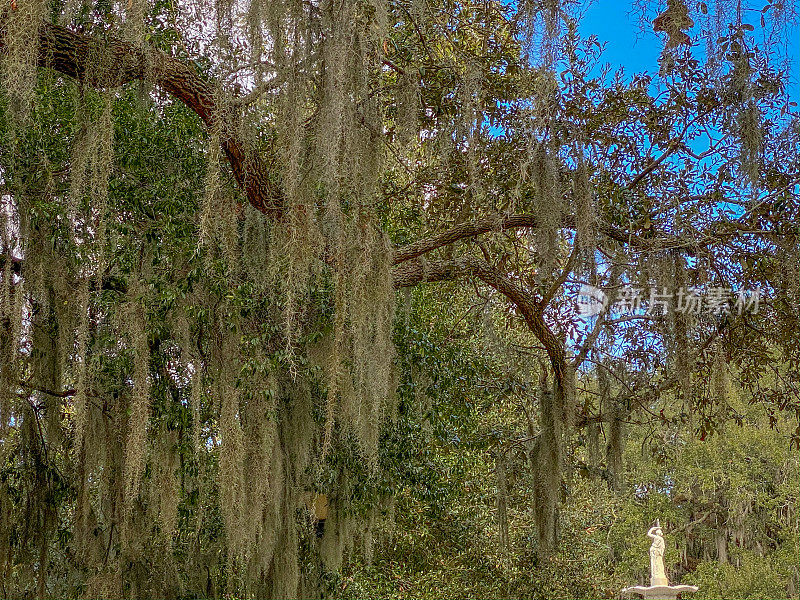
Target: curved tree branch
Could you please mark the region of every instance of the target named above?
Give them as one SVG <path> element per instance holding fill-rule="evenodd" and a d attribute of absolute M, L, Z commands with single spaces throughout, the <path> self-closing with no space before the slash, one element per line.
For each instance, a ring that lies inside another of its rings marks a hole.
<path fill-rule="evenodd" d="M 543 307 L 537 304 L 534 296 L 526 291 L 483 259 L 468 256 L 453 260 L 438 260 L 428 261 L 421 258 L 398 265 L 394 271 L 394 287 L 399 288 L 415 286 L 421 283 L 452 280 L 464 277 L 474 276 L 505 296 L 517 307 L 530 330 L 545 348 L 558 385 L 564 390 L 564 379 L 567 368 L 565 351 L 563 346 L 544 320 Z"/>
<path fill-rule="evenodd" d="M 436 249 L 453 243 L 459 240 L 477 236 L 492 231 L 501 231 L 509 229 L 526 227 L 535 228 L 537 224 L 536 216 L 529 214 L 520 214 L 505 216 L 498 214 L 453 226 L 449 229 L 422 239 L 397 249 L 394 255 L 394 264 L 399 264 L 415 258 Z"/>
<path fill-rule="evenodd" d="M 267 165 L 259 154 L 250 150 L 237 133 L 235 123 L 222 110 L 213 84 L 203 79 L 194 68 L 175 58 L 150 48 L 144 48 L 113 38 L 104 39 L 74 32 L 65 27 L 43 21 L 39 30 L 38 65 L 98 88 L 118 87 L 137 80 L 150 80 L 168 94 L 179 100 L 198 115 L 209 128 L 217 127 L 220 133 L 220 142 L 236 181 L 254 207 L 274 219 L 281 220 L 284 213 L 284 203 L 282 193 L 270 180 Z M 5 49 L 5 30 L 0 26 L 0 53 Z"/>
<path fill-rule="evenodd" d="M 456 225 L 448 229 L 421 239 L 396 249 L 393 260 L 395 266 L 413 259 L 439 248 L 449 245 L 457 241 L 481 235 L 489 232 L 523 228 L 537 228 L 537 218 L 531 214 L 501 215 L 497 214 Z M 709 244 L 713 238 L 706 238 L 702 242 L 692 241 L 688 242 L 684 239 L 661 232 L 657 237 L 652 233 L 644 234 L 634 234 L 607 224 L 599 224 L 598 231 L 604 236 L 622 244 L 649 251 L 669 249 L 683 251 L 690 255 L 694 254 L 699 247 Z M 567 215 L 562 219 L 561 228 L 576 230 L 576 218 L 572 215 Z"/>
<path fill-rule="evenodd" d="M 631 233 L 607 224 L 598 225 L 598 230 L 602 235 L 621 244 L 645 251 L 652 252 L 670 250 L 684 253 L 689 256 L 696 256 L 700 250 L 716 243 L 725 243 L 742 236 L 752 236 L 773 241 L 776 237 L 797 238 L 796 232 L 790 229 L 778 235 L 775 231 L 755 228 L 742 224 L 737 221 L 730 221 L 716 224 L 708 231 L 700 231 L 697 239 L 688 239 L 663 232 Z M 537 228 L 537 221 L 535 216 L 528 214 L 516 214 L 507 216 L 495 215 L 456 225 L 446 230 L 421 239 L 396 249 L 393 260 L 396 266 L 457 241 L 474 237 L 490 232 L 522 228 Z M 563 218 L 561 228 L 576 230 L 576 221 L 574 216 L 568 215 Z"/>

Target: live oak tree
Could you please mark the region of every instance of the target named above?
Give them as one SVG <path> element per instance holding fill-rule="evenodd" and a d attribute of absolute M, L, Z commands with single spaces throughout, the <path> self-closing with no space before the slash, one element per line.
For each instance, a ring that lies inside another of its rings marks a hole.
<path fill-rule="evenodd" d="M 604 426 L 610 431 L 609 464 L 620 464 L 621 424 L 635 406 L 655 410 L 662 396 L 677 394 L 701 434 L 711 428 L 700 400 L 704 369 L 736 373 L 769 407 L 797 412 L 797 116 L 789 102 L 780 40 L 797 16 L 781 2 L 746 12 L 741 5 L 672 2 L 656 19 L 657 7 L 638 7 L 668 36 L 658 76 L 598 73 L 598 42 L 578 36 L 580 7 L 574 3 L 332 2 L 42 2 L 17 0 L 2 7 L 0 29 L 3 80 L 1 365 L 2 527 L 0 570 L 4 595 L 169 596 L 233 594 L 286 597 L 324 593 L 325 574 L 338 570 L 344 555 L 370 548 L 370 527 L 392 497 L 381 483 L 380 433 L 392 417 L 397 376 L 392 335 L 396 290 L 445 281 L 473 282 L 509 304 L 508 319 L 524 322 L 543 358 L 530 457 L 537 491 L 531 498 L 541 556 L 556 548 L 560 478 L 570 429 Z M 763 288 L 760 313 L 645 319 L 646 336 L 604 311 L 588 332 L 577 326 L 568 293 L 582 281 L 615 292 L 621 285 Z M 575 372 L 594 361 L 601 403 L 579 401 Z M 624 382 L 624 398 L 609 397 L 608 376 Z M 321 496 L 328 501 L 323 527 L 314 525 Z M 768 387 L 759 374 L 775 373 Z"/>

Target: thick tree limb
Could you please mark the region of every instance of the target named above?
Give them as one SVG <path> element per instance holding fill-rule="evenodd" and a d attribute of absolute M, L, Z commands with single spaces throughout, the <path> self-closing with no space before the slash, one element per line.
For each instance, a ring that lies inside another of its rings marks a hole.
<path fill-rule="evenodd" d="M 396 249 L 393 260 L 395 265 L 414 259 L 438 248 L 446 246 L 460 240 L 478 236 L 493 231 L 502 231 L 521 228 L 537 228 L 537 218 L 530 214 L 515 214 L 513 215 L 494 215 L 459 224 L 439 233 L 432 235 Z M 601 234 L 620 243 L 644 250 L 655 250 L 672 249 L 685 251 L 691 254 L 697 249 L 698 243 L 694 241 L 688 242 L 681 238 L 664 233 L 657 236 L 630 233 L 607 224 L 602 224 L 597 228 Z M 562 219 L 561 227 L 565 229 L 576 229 L 576 220 L 574 216 L 568 215 Z M 703 246 L 710 242 L 706 240 Z"/>
<path fill-rule="evenodd" d="M 255 208 L 278 221 L 283 217 L 284 207 L 282 194 L 270 180 L 267 165 L 259 154 L 248 149 L 246 143 L 237 135 L 235 124 L 225 114 L 215 94 L 215 87 L 200 76 L 194 68 L 175 58 L 152 49 L 144 49 L 127 42 L 111 38 L 107 39 L 76 33 L 64 27 L 43 21 L 39 31 L 39 65 L 97 88 L 119 87 L 134 81 L 147 79 L 194 111 L 209 128 L 219 127 L 221 145 L 237 183 L 245 193 L 248 200 Z M 5 49 L 5 31 L 0 27 L 0 53 Z"/>
<path fill-rule="evenodd" d="M 771 240 L 778 235 L 773 231 L 753 228 L 734 221 L 717 224 L 708 231 L 699 232 L 697 239 L 688 239 L 663 232 L 628 232 L 607 224 L 599 224 L 598 229 L 599 233 L 616 242 L 643 251 L 652 252 L 670 250 L 682 252 L 689 256 L 696 256 L 698 251 L 713 244 L 729 242 L 737 237 L 747 235 Z M 393 260 L 394 264 L 398 265 L 455 242 L 488 233 L 516 229 L 537 227 L 537 218 L 530 214 L 494 215 L 459 224 L 396 249 Z M 561 228 L 576 230 L 576 220 L 574 216 L 568 215 L 563 218 Z M 797 235 L 793 230 L 788 230 L 781 235 L 791 238 Z"/>
<path fill-rule="evenodd" d="M 477 236 L 492 231 L 500 231 L 517 228 L 528 227 L 536 227 L 537 222 L 535 216 L 528 214 L 520 214 L 505 216 L 499 214 L 456 225 L 444 231 L 419 240 L 396 250 L 394 256 L 394 264 L 399 264 L 415 258 L 433 250 L 453 243 L 459 240 Z"/>
<path fill-rule="evenodd" d="M 543 307 L 539 306 L 534 297 L 483 259 L 469 256 L 453 260 L 439 260 L 429 261 L 421 259 L 406 262 L 394 268 L 394 287 L 399 288 L 415 286 L 421 283 L 452 280 L 464 277 L 474 276 L 504 295 L 517 307 L 526 323 L 534 335 L 545 348 L 558 385 L 564 389 L 564 379 L 567 366 L 565 352 L 563 345 L 548 327 L 543 316 Z"/>

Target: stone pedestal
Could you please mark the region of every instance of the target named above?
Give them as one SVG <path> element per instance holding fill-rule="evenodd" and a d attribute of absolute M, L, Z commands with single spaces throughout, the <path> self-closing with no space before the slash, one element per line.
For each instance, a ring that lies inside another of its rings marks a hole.
<path fill-rule="evenodd" d="M 688 592 L 692 593 L 698 591 L 698 587 L 687 585 L 653 585 L 649 586 L 636 586 L 623 589 L 622 594 L 631 595 L 635 594 L 642 598 L 658 600 L 674 600 L 682 593 Z"/>

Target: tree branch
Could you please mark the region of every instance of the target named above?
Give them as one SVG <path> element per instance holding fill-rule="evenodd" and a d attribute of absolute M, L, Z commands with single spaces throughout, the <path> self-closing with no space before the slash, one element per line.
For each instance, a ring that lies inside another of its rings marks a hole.
<path fill-rule="evenodd" d="M 530 214 L 517 214 L 504 216 L 499 214 L 456 225 L 446 230 L 421 239 L 396 249 L 393 260 L 395 265 L 411 260 L 439 248 L 463 239 L 474 237 L 493 231 L 502 231 L 520 228 L 537 228 L 537 218 Z M 662 234 L 658 237 L 646 237 L 627 232 L 607 224 L 602 224 L 597 228 L 601 234 L 619 243 L 650 251 L 666 249 L 682 250 L 692 255 L 698 247 L 710 243 L 710 238 L 702 245 L 695 241 L 689 242 L 675 236 Z M 562 219 L 561 228 L 576 230 L 576 218 L 572 215 L 567 215 Z"/>
<path fill-rule="evenodd" d="M 201 77 L 194 68 L 175 58 L 150 48 L 142 48 L 114 38 L 102 39 L 74 32 L 62 26 L 43 21 L 39 30 L 39 65 L 97 88 L 119 87 L 136 80 L 150 79 L 166 93 L 179 100 L 199 116 L 208 127 L 219 126 L 221 146 L 230 165 L 235 179 L 251 204 L 258 210 L 277 220 L 281 220 L 284 213 L 284 201 L 282 193 L 270 180 L 267 166 L 261 156 L 247 147 L 246 143 L 237 134 L 235 120 L 226 115 L 215 92 L 215 86 Z M 0 28 L 0 52 L 5 50 L 5 30 Z"/>
<path fill-rule="evenodd" d="M 394 271 L 394 288 L 412 287 L 421 283 L 452 280 L 464 277 L 474 276 L 505 296 L 517 307 L 530 330 L 546 350 L 558 385 L 564 389 L 564 378 L 567 365 L 563 346 L 544 321 L 543 307 L 537 305 L 534 297 L 483 259 L 468 256 L 453 260 L 440 260 L 428 261 L 421 258 L 398 265 Z"/>
<path fill-rule="evenodd" d="M 453 226 L 449 229 L 422 239 L 397 249 L 394 255 L 394 264 L 399 264 L 425 254 L 437 248 L 451 244 L 459 240 L 477 236 L 492 231 L 502 231 L 508 229 L 527 227 L 535 228 L 537 222 L 535 216 L 528 214 L 520 214 L 505 216 L 498 214 Z"/>

